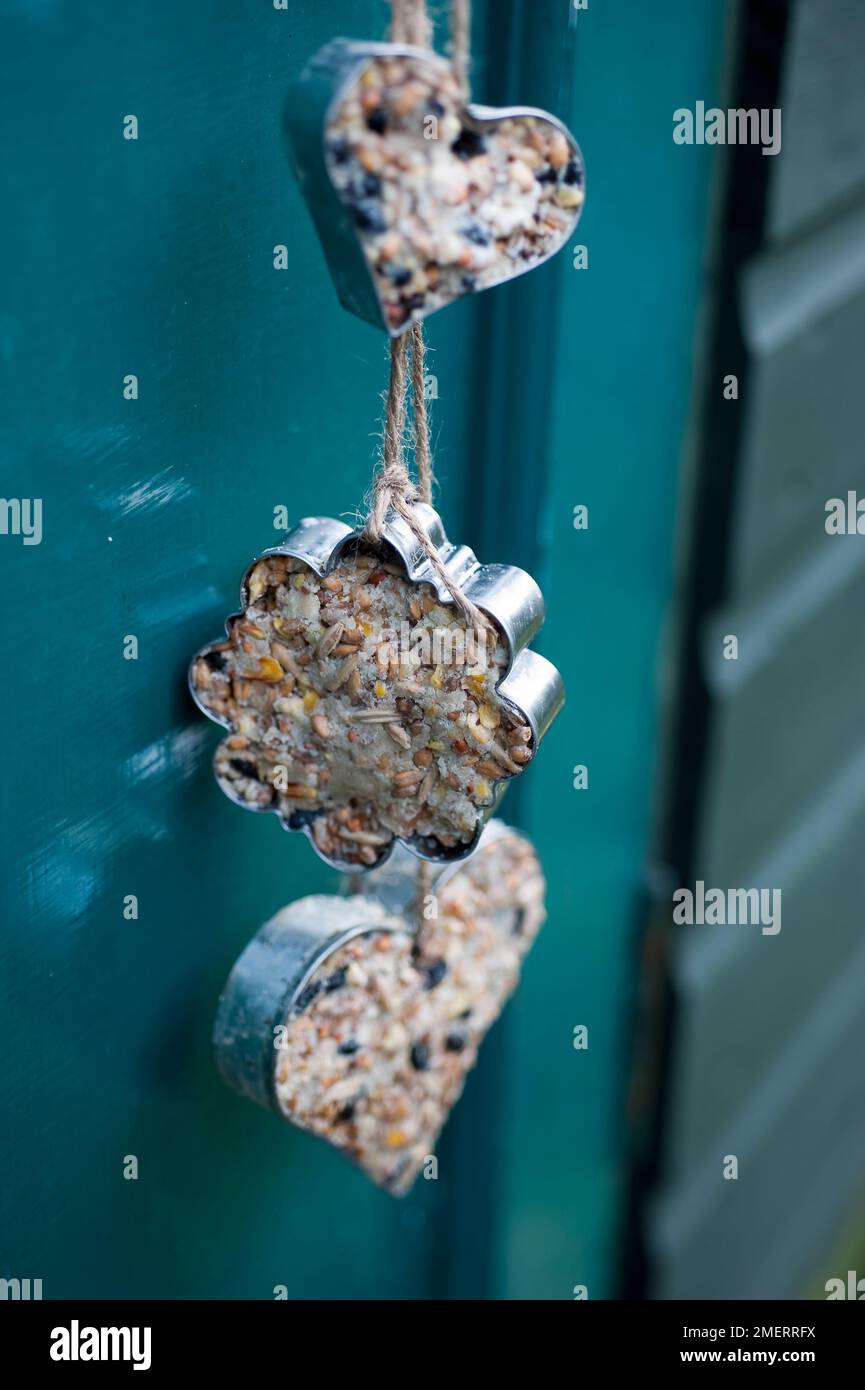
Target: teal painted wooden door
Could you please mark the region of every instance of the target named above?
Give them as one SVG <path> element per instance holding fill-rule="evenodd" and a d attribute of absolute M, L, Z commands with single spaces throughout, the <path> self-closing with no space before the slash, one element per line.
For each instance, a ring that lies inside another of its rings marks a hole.
<path fill-rule="evenodd" d="M 570 118 L 589 165 L 589 202 L 578 240 L 589 247 L 589 271 L 575 271 L 570 250 L 523 282 L 453 308 L 430 324 L 438 495 L 448 530 L 490 559 L 526 564 L 546 582 L 549 622 L 539 645 L 564 671 L 570 701 L 525 785 L 503 808 L 530 828 L 549 873 L 551 914 L 517 1001 L 492 1035 L 442 1146 L 440 1176 L 400 1203 L 375 1190 L 335 1155 L 221 1088 L 208 1045 L 215 1000 L 231 963 L 258 924 L 289 899 L 334 886 L 326 868 L 271 818 L 245 817 L 215 791 L 208 767 L 215 734 L 192 710 L 183 681 L 190 650 L 219 631 L 249 557 L 274 540 L 273 511 L 351 515 L 361 503 L 377 451 L 387 354 L 380 335 L 340 311 L 281 149 L 277 120 L 288 78 L 331 35 L 383 36 L 388 7 L 376 2 L 168 4 L 47 6 L 20 0 L 3 18 L 7 64 L 3 103 L 11 129 L 4 262 L 11 269 L 0 333 L 8 402 L 3 425 L 3 495 L 43 499 L 42 544 L 0 536 L 6 614 L 3 928 L 0 985 L 4 1038 L 0 1148 L 0 1276 L 43 1279 L 45 1297 L 271 1297 L 279 1284 L 293 1297 L 568 1297 L 578 1282 L 596 1296 L 612 1293 L 625 1157 L 620 1107 L 633 978 L 629 933 L 645 847 L 653 728 L 653 669 L 670 574 L 678 459 L 688 397 L 709 164 L 672 155 L 670 112 L 683 100 L 715 93 L 725 6 L 592 5 L 579 18 L 565 0 L 476 5 L 474 87 L 479 100 L 534 102 Z M 574 764 L 589 765 L 590 793 L 572 791 Z M 573 1026 L 590 1026 L 589 1052 L 573 1051 Z M 589 532 L 573 531 L 573 507 L 590 507 Z M 289 247 L 288 270 L 273 269 L 276 245 Z M 139 139 L 122 138 L 128 114 L 138 117 Z M 139 898 L 138 920 L 123 918 L 128 895 Z M 123 1179 L 128 1155 L 138 1157 L 138 1180 Z M 138 637 L 138 660 L 123 659 L 128 636 Z M 138 377 L 137 400 L 123 397 L 128 376 Z"/>

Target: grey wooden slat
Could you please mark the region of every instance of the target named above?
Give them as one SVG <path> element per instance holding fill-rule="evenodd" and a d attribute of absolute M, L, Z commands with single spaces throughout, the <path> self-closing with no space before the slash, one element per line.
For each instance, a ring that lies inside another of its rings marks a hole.
<path fill-rule="evenodd" d="M 804 551 L 825 539 L 825 502 L 832 497 L 846 497 L 849 488 L 865 496 L 865 456 L 852 443 L 865 435 L 865 394 L 861 389 L 862 344 L 865 339 L 865 206 L 863 202 L 831 230 L 809 238 L 792 252 L 762 258 L 747 271 L 742 292 L 744 331 L 754 359 L 748 380 L 746 437 L 736 504 L 731 571 L 734 599 L 750 601 L 761 587 L 778 583 L 790 565 L 798 563 Z"/>
<path fill-rule="evenodd" d="M 668 1145 L 670 1173 L 686 1173 L 710 1138 L 730 1122 L 747 1099 L 748 1089 L 767 1073 L 795 1035 L 799 1020 L 806 1017 L 820 993 L 830 989 L 858 948 L 862 935 L 861 916 L 855 907 L 865 894 L 865 865 L 861 854 L 865 831 L 865 745 L 855 760 L 826 788 L 795 836 L 784 841 L 747 881 L 770 882 L 782 889 L 781 931 L 774 937 L 764 936 L 755 925 L 682 927 L 675 974 L 689 1023 L 678 1058 L 677 1101 L 671 1117 Z"/>
<path fill-rule="evenodd" d="M 795 6 L 782 95 L 782 149 L 773 191 L 769 236 L 776 240 L 794 235 L 806 223 L 821 216 L 865 185 L 865 144 L 861 138 L 865 114 L 865 84 L 862 80 L 862 56 L 865 51 L 865 8 L 860 0 L 805 0 Z"/>
<path fill-rule="evenodd" d="M 773 844 L 798 822 L 818 787 L 858 749 L 862 733 L 862 712 L 865 707 L 865 664 L 856 651 L 855 640 L 865 603 L 865 570 L 858 567 L 828 607 L 819 608 L 782 644 L 768 663 L 757 667 L 748 682 L 717 708 L 712 731 L 696 862 L 700 877 L 713 882 L 736 885 Z M 729 613 L 727 631 L 739 633 L 740 651 L 763 638 L 759 627 Z M 848 538 L 825 539 L 826 545 L 846 545 Z"/>
<path fill-rule="evenodd" d="M 838 1226 L 859 1184 L 865 1158 L 865 1074 L 857 1063 L 861 1026 L 861 1002 L 865 985 L 865 944 L 861 946 L 831 989 L 819 995 L 792 1042 L 780 1050 L 772 1066 L 753 1083 L 747 1077 L 743 1104 L 729 1122 L 719 1128 L 685 1181 L 661 1195 L 649 1224 L 649 1241 L 659 1266 L 654 1294 L 663 1298 L 773 1298 L 801 1296 L 836 1241 Z M 727 1153 L 739 1157 L 739 1179 L 723 1179 L 722 1161 Z M 682 1029 L 683 1056 L 689 1041 L 687 1012 Z M 778 1253 L 786 1248 L 787 1263 L 779 1268 Z"/>
<path fill-rule="evenodd" d="M 865 1079 L 861 1066 L 861 1022 L 865 1009 L 865 946 L 862 941 L 865 815 L 865 655 L 860 638 L 865 607 L 865 537 L 831 538 L 825 534 L 825 502 L 852 489 L 865 497 L 865 396 L 860 381 L 865 322 L 865 92 L 860 71 L 865 39 L 865 7 L 850 0 L 802 0 L 793 7 L 782 94 L 783 152 L 773 163 L 764 251 L 740 274 L 738 308 L 748 362 L 743 399 L 729 408 L 743 413 L 723 604 L 703 620 L 699 647 L 711 700 L 690 869 L 710 887 L 776 887 L 782 889 L 782 931 L 763 937 L 758 926 L 672 928 L 675 1043 L 669 1079 L 662 1185 L 646 1227 L 655 1296 L 701 1298 L 804 1296 L 820 1271 L 861 1186 L 865 1155 Z M 739 636 L 740 661 L 724 663 L 719 643 L 726 632 Z M 723 1180 L 724 1155 L 739 1157 L 739 1181 Z"/>

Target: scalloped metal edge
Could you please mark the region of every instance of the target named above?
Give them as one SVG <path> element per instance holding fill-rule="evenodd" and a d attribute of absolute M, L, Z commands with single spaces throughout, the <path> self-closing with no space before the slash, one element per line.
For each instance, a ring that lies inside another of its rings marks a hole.
<path fill-rule="evenodd" d="M 415 503 L 412 509 L 441 557 L 444 567 L 466 596 L 501 628 L 509 650 L 508 669 L 494 689 L 518 717 L 527 721 L 532 731 L 532 764 L 542 738 L 564 704 L 564 685 L 556 666 L 527 646 L 544 621 L 544 599 L 536 582 L 527 572 L 514 566 L 481 564 L 470 547 L 454 545 L 448 540 L 439 514 L 429 504 Z M 363 527 L 352 528 L 338 519 L 313 517 L 300 520 L 279 545 L 267 549 L 252 559 L 244 573 L 240 588 L 241 609 L 225 618 L 225 635 L 249 607 L 248 581 L 258 563 L 272 556 L 283 555 L 303 561 L 321 578 L 340 562 L 345 552 L 363 539 Z M 277 815 L 285 831 L 303 831 L 320 859 L 339 872 L 369 873 L 382 867 L 398 843 L 415 856 L 437 865 L 464 861 L 477 846 L 484 827 L 496 812 L 508 786 L 518 774 L 506 774 L 494 784 L 492 803 L 478 809 L 477 832 L 469 843 L 441 853 L 426 852 L 413 841 L 396 835 L 373 866 L 353 865 L 321 852 L 313 836 L 313 823 L 322 812 L 292 812 L 289 819 L 279 807 L 256 807 L 232 796 L 216 778 L 220 791 L 245 811 Z M 441 605 L 454 608 L 454 602 L 408 525 L 400 518 L 392 514 L 383 529 L 382 538 L 400 558 L 410 581 L 431 584 Z M 188 687 L 196 707 L 212 722 L 230 731 L 233 723 L 210 712 L 200 699 L 193 680 L 195 664 L 222 639 L 215 639 L 197 650 L 188 665 Z"/>
<path fill-rule="evenodd" d="M 283 112 L 283 127 L 293 171 L 316 227 L 339 300 L 345 309 L 396 338 L 402 336 L 412 325 L 457 302 L 460 297 L 414 318 L 395 329 L 387 322 L 373 276 L 354 226 L 331 180 L 325 154 L 327 129 L 334 111 L 370 61 L 380 57 L 413 58 L 446 68 L 448 62 L 434 51 L 412 46 L 335 38 L 316 52 L 290 87 Z M 585 162 L 575 137 L 561 120 L 546 110 L 529 106 L 494 107 L 468 102 L 462 107 L 461 120 L 470 128 L 478 131 L 507 118 L 535 118 L 551 124 L 565 136 L 581 169 L 585 193 Z M 561 252 L 578 224 L 585 202 L 585 196 L 560 244 L 532 263 L 531 271 Z M 526 270 L 491 281 L 484 290 L 521 278 Z"/>

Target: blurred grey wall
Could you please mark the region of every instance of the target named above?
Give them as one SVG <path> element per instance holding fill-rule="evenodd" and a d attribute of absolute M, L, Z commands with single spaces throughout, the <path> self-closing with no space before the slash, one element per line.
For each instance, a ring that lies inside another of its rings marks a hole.
<path fill-rule="evenodd" d="M 639 1039 L 662 1076 L 642 1227 L 651 1297 L 773 1298 L 822 1295 L 825 1278 L 844 1274 L 865 1223 L 865 1070 L 862 1065 L 865 974 L 865 535 L 827 535 L 828 499 L 865 498 L 863 347 L 865 337 L 865 7 L 860 0 L 802 0 L 789 6 L 763 2 L 742 5 L 731 67 L 730 105 L 782 108 L 782 149 L 774 158 L 743 148 L 727 149 L 712 261 L 704 372 L 686 481 L 692 500 L 685 521 L 663 794 L 660 806 L 652 929 L 663 942 L 663 978 L 646 981 L 646 1024 Z M 670 890 L 699 881 L 725 889 L 761 886 L 781 890 L 781 929 L 772 935 L 757 925 L 670 925 Z M 723 380 L 736 374 L 739 399 L 724 399 Z M 647 1022 L 661 1009 L 661 1029 Z"/>

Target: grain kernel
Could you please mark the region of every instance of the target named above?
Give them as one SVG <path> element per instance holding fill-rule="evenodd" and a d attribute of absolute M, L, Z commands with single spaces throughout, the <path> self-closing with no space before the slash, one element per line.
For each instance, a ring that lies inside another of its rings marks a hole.
<path fill-rule="evenodd" d="M 491 730 L 497 727 L 500 722 L 500 715 L 498 711 L 489 704 L 484 703 L 479 706 L 478 713 L 481 724 L 486 728 Z"/>
<path fill-rule="evenodd" d="M 283 669 L 273 657 L 261 657 L 258 662 L 258 667 L 256 671 L 243 673 L 247 681 L 261 681 L 266 683 L 279 682 L 283 679 L 284 673 Z"/>
<path fill-rule="evenodd" d="M 547 157 L 550 164 L 553 168 L 562 168 L 568 163 L 571 153 L 568 141 L 561 132 L 556 131 L 550 140 L 547 150 Z"/>
<path fill-rule="evenodd" d="M 519 725 L 512 728 L 508 734 L 508 741 L 510 744 L 527 743 L 531 741 L 531 728 L 527 725 Z"/>

